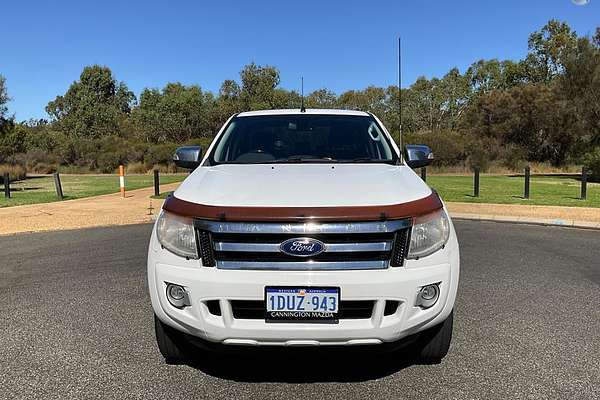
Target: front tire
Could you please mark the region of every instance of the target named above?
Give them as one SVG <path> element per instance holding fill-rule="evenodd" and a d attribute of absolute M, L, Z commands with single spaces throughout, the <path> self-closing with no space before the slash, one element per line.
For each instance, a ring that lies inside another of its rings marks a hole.
<path fill-rule="evenodd" d="M 184 364 L 187 360 L 187 355 L 189 346 L 183 334 L 160 321 L 158 317 L 154 315 L 156 341 L 159 349 L 167 364 Z"/>
<path fill-rule="evenodd" d="M 421 334 L 418 343 L 418 352 L 417 354 L 419 361 L 425 364 L 439 364 L 443 358 L 447 355 L 450 345 L 452 337 L 453 323 L 453 310 L 448 317 L 442 323 L 431 328 Z"/>

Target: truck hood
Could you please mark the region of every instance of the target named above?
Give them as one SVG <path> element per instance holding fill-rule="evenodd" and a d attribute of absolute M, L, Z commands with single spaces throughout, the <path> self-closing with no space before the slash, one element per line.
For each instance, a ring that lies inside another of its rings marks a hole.
<path fill-rule="evenodd" d="M 405 203 L 423 198 L 431 194 L 431 190 L 409 167 L 378 164 L 285 164 L 271 165 L 267 164 L 245 165 L 236 164 L 197 168 L 180 186 L 174 193 L 175 197 L 193 203 L 216 206 L 261 207 L 323 207 L 388 205 Z"/>

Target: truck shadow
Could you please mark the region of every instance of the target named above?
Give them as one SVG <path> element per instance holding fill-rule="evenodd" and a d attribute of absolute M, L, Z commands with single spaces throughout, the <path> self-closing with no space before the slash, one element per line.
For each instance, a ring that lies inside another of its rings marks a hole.
<path fill-rule="evenodd" d="M 257 383 L 264 382 L 298 383 L 333 382 L 359 382 L 382 378 L 398 372 L 417 363 L 409 353 L 405 351 L 384 352 L 343 348 L 338 350 L 334 349 L 262 349 L 258 351 L 246 351 L 235 354 L 224 354 L 205 352 L 195 354 L 189 366 L 211 376 L 232 381 Z"/>

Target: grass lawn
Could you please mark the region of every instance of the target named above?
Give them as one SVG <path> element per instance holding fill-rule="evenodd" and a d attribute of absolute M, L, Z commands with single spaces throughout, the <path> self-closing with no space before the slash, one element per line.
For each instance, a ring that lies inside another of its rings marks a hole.
<path fill-rule="evenodd" d="M 581 183 L 578 176 L 560 175 L 550 176 L 552 175 L 532 176 L 530 183 L 530 200 L 523 199 L 524 187 L 524 176 L 508 176 L 480 175 L 480 198 L 473 197 L 473 176 L 453 176 L 429 175 L 426 180 L 430 186 L 437 190 L 444 200 L 450 202 L 467 202 L 513 204 L 536 205 L 546 205 L 592 207 L 600 207 L 600 184 L 588 182 L 587 193 L 587 200 L 579 200 Z"/>
<path fill-rule="evenodd" d="M 39 203 L 45 203 L 58 201 L 55 189 L 53 176 L 40 176 L 38 177 L 30 177 L 25 180 L 11 183 L 11 199 L 5 199 L 2 185 L 0 194 L 0 207 Z M 63 193 L 66 200 L 119 192 L 119 175 L 61 175 Z M 153 175 L 129 175 L 125 178 L 127 190 L 131 190 L 153 186 Z M 188 174 L 161 174 L 160 179 L 161 184 L 165 184 L 182 181 Z"/>
<path fill-rule="evenodd" d="M 581 187 L 581 183 L 578 176 L 560 175 L 532 176 L 530 183 L 530 200 L 523 199 L 524 183 L 524 176 L 482 175 L 480 179 L 480 198 L 473 197 L 473 175 L 467 176 L 428 175 L 428 184 L 437 190 L 445 201 L 464 202 L 539 205 L 547 205 L 593 207 L 600 207 L 600 184 L 588 182 L 587 195 L 587 200 L 583 201 L 579 199 Z M 151 198 L 159 198 L 164 199 L 171 193 L 165 192 L 159 196 Z"/>

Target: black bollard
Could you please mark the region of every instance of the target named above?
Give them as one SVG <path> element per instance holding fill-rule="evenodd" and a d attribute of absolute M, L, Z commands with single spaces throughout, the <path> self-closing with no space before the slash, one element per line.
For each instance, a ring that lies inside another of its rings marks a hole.
<path fill-rule="evenodd" d="M 582 167 L 581 187 L 581 200 L 586 200 L 587 198 L 587 171 L 586 167 Z"/>
<path fill-rule="evenodd" d="M 525 178 L 524 193 L 524 197 L 525 199 L 529 199 L 530 197 L 530 166 L 526 166 L 525 169 Z"/>
<path fill-rule="evenodd" d="M 159 170 L 156 170 L 156 168 L 153 172 L 154 176 L 154 194 L 155 196 L 159 196 L 160 194 L 160 187 L 159 174 Z"/>
<path fill-rule="evenodd" d="M 474 167 L 474 197 L 479 197 L 480 193 L 480 168 L 478 167 Z"/>
<path fill-rule="evenodd" d="M 5 173 L 3 178 L 4 180 L 4 186 L 5 198 L 9 198 L 11 197 L 10 190 L 10 177 L 9 173 Z"/>

